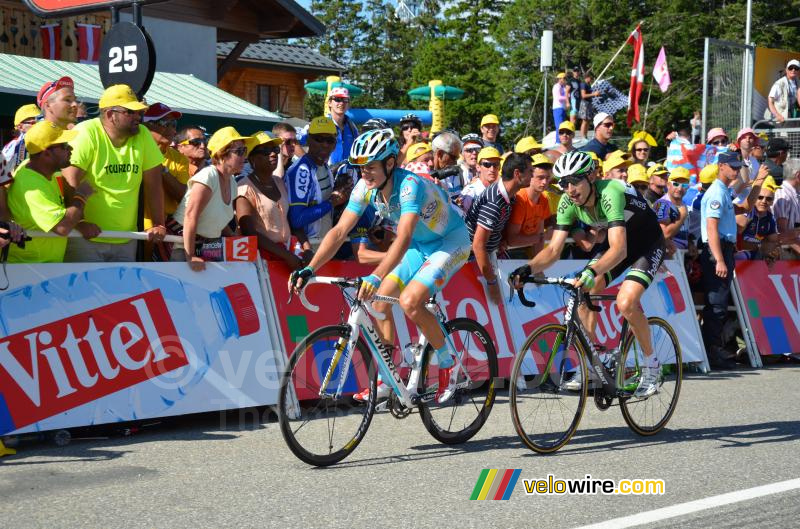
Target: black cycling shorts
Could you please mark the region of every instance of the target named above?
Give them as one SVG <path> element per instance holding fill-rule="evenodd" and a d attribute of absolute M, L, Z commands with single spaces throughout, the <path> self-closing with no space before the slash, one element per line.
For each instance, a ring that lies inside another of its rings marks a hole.
<path fill-rule="evenodd" d="M 629 246 L 626 258 L 612 269 L 605 274 L 606 285 L 611 284 L 614 280 L 625 272 L 629 267 L 630 269 L 624 279 L 634 281 L 643 285 L 645 289 L 649 287 L 653 280 L 665 257 L 665 241 L 662 235 L 651 245 L 645 249 L 638 245 L 633 246 Z M 598 256 L 589 261 L 589 267 L 598 261 L 600 256 Z"/>

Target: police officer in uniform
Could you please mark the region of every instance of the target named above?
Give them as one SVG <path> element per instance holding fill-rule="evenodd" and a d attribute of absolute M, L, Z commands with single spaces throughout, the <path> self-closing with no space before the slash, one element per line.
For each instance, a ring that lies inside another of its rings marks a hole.
<path fill-rule="evenodd" d="M 736 215 L 749 209 L 749 202 L 735 208 L 729 186 L 736 180 L 743 163 L 738 152 L 727 152 L 719 154 L 718 162 L 718 176 L 702 197 L 701 206 L 701 230 L 702 248 L 700 259 L 705 297 L 702 332 L 711 366 L 718 368 L 734 368 L 733 355 L 722 347 L 722 333 L 730 297 L 731 282 L 733 277 L 735 245 L 737 234 Z"/>

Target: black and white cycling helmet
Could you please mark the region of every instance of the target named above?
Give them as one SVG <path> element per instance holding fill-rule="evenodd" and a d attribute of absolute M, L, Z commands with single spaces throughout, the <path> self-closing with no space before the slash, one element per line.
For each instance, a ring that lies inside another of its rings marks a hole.
<path fill-rule="evenodd" d="M 357 166 L 363 166 L 375 160 L 385 160 L 394 154 L 395 158 L 399 152 L 399 145 L 395 139 L 392 130 L 388 129 L 378 129 L 365 132 L 358 136 L 353 143 L 350 151 L 349 164 Z"/>
<path fill-rule="evenodd" d="M 560 156 L 553 166 L 553 175 L 558 179 L 574 177 L 581 178 L 588 178 L 595 168 L 595 162 L 588 153 L 580 151 L 571 151 Z"/>
<path fill-rule="evenodd" d="M 401 127 L 406 123 L 411 123 L 415 125 L 419 130 L 422 130 L 422 123 L 421 119 L 417 115 L 413 113 L 409 113 L 401 117 L 399 122 Z"/>
<path fill-rule="evenodd" d="M 379 129 L 387 129 L 391 128 L 390 124 L 385 120 L 381 118 L 371 118 L 362 125 L 361 130 L 362 133 L 367 131 Z"/>

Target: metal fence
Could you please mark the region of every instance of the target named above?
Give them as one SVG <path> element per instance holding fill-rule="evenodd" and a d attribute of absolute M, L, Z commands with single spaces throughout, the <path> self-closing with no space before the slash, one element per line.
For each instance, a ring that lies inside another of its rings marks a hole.
<path fill-rule="evenodd" d="M 755 55 L 755 47 L 721 40 L 706 38 L 705 42 L 702 111 L 702 124 L 701 141 L 705 143 L 705 135 L 709 128 L 721 127 L 728 131 L 734 131 L 751 124 L 751 104 L 753 80 L 753 67 Z"/>
<path fill-rule="evenodd" d="M 757 134 L 766 134 L 768 138 L 781 137 L 785 139 L 789 144 L 791 149 L 790 156 L 796 158 L 800 157 L 800 119 L 789 119 L 782 124 L 778 124 L 773 121 L 758 121 L 752 126 Z"/>

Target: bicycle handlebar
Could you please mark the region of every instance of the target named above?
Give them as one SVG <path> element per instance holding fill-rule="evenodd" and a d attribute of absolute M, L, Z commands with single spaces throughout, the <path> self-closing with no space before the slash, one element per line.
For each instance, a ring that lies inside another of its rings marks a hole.
<path fill-rule="evenodd" d="M 524 285 L 529 283 L 544 285 L 557 285 L 571 291 L 577 290 L 573 283 L 574 279 L 570 278 L 558 278 L 534 276 L 518 279 L 523 284 L 520 288 L 516 289 L 521 305 L 532 308 L 536 306 L 536 303 L 526 298 L 524 294 Z M 582 296 L 582 301 L 584 301 L 589 309 L 594 312 L 601 312 L 601 308 L 593 303 L 590 296 L 587 294 Z"/>
<path fill-rule="evenodd" d="M 320 276 L 310 278 L 300 291 L 298 296 L 303 306 L 311 312 L 319 312 L 319 306 L 314 305 L 309 302 L 305 294 L 306 289 L 312 284 L 326 284 L 338 286 L 343 289 L 346 288 L 359 288 L 361 283 L 361 279 L 352 279 L 340 277 L 331 277 Z M 365 309 L 371 316 L 377 320 L 383 320 L 387 316 L 374 310 L 371 303 L 362 303 Z M 292 298 L 290 290 L 289 304 Z"/>

